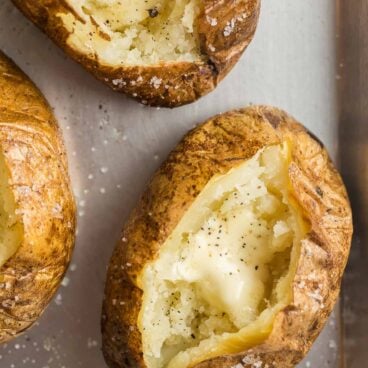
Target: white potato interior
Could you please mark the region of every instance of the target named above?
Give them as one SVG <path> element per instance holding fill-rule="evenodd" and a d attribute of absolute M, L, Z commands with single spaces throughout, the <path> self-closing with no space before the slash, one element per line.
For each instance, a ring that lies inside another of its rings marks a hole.
<path fill-rule="evenodd" d="M 286 144 L 272 146 L 260 151 L 251 159 L 224 175 L 214 177 L 206 186 L 186 213 L 161 249 L 158 259 L 144 268 L 140 282 L 144 295 L 139 321 L 139 327 L 142 335 L 144 358 L 149 368 L 167 367 L 172 368 L 183 368 L 212 357 L 244 350 L 244 346 L 250 347 L 265 339 L 270 332 L 275 314 L 291 300 L 291 286 L 300 248 L 299 244 L 306 231 L 302 218 L 302 212 L 292 200 L 289 193 L 288 167 L 290 160 L 290 147 Z"/>
<path fill-rule="evenodd" d="M 23 235 L 23 227 L 16 214 L 16 205 L 12 189 L 10 185 L 10 174 L 5 162 L 4 155 L 0 152 L 0 268 L 17 250 L 21 243 Z"/>
<path fill-rule="evenodd" d="M 74 47 L 88 54 L 96 54 L 101 62 L 110 65 L 148 65 L 171 61 L 192 61 L 200 59 L 199 42 L 196 30 L 196 21 L 201 9 L 201 0 L 195 0 L 65 0 L 84 22 L 78 20 L 72 12 L 65 14 L 59 14 L 67 28 L 71 33 L 68 42 Z"/>

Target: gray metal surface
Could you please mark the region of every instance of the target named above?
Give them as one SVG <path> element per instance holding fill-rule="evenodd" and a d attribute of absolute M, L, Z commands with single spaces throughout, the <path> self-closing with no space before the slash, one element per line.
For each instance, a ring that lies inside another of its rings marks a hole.
<path fill-rule="evenodd" d="M 272 104 L 287 110 L 304 123 L 325 142 L 333 156 L 336 157 L 338 142 L 336 91 L 335 24 L 335 2 L 328 0 L 263 0 L 263 11 L 257 35 L 242 60 L 215 92 L 194 104 L 173 110 L 144 107 L 113 92 L 95 80 L 79 66 L 70 60 L 11 5 L 9 0 L 2 0 L 0 7 L 0 48 L 7 52 L 29 75 L 42 90 L 53 107 L 63 130 L 67 146 L 73 184 L 79 208 L 78 239 L 71 267 L 53 302 L 34 328 L 18 339 L 0 348 L 0 368 L 30 367 L 45 368 L 105 368 L 100 348 L 100 311 L 107 263 L 124 221 L 137 200 L 149 177 L 183 134 L 195 124 L 214 114 L 253 103 Z M 339 336 L 339 319 L 336 315 L 330 321 L 310 354 L 299 367 L 338 368 Z"/>
<path fill-rule="evenodd" d="M 345 358 L 345 368 L 359 368 L 368 366 L 368 284 L 367 280 L 368 266 L 368 2 L 364 0 L 356 0 L 352 2 L 342 1 L 338 16 L 339 24 L 339 66 L 341 77 L 339 85 L 340 127 L 340 147 L 341 169 L 349 190 L 354 212 L 355 233 L 351 255 L 344 281 L 343 307 Z"/>

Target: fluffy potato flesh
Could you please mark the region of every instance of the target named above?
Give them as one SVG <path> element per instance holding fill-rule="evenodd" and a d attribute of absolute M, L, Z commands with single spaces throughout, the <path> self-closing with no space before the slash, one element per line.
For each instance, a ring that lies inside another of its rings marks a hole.
<path fill-rule="evenodd" d="M 12 256 L 15 254 L 21 243 L 23 236 L 23 227 L 17 215 L 15 199 L 13 193 L 10 183 L 10 174 L 4 159 L 4 155 L 0 152 L 0 267 Z"/>
<path fill-rule="evenodd" d="M 239 352 L 256 345 L 265 340 L 270 333 L 275 315 L 292 300 L 292 282 L 300 252 L 300 243 L 308 229 L 303 221 L 302 212 L 291 196 L 288 169 L 290 158 L 290 146 L 286 143 L 261 150 L 251 159 L 223 175 L 214 177 L 201 192 L 162 247 L 158 259 L 144 267 L 139 283 L 144 293 L 139 319 L 139 326 L 142 336 L 144 358 L 148 368 L 185 368 L 215 356 Z"/>
<path fill-rule="evenodd" d="M 191 61 L 200 60 L 199 39 L 196 29 L 196 21 L 201 9 L 201 0 L 147 0 L 143 1 L 131 0 L 65 0 L 78 15 L 78 19 L 72 12 L 65 14 L 59 14 L 68 30 L 72 33 L 69 37 L 68 42 L 77 49 L 89 54 L 96 54 L 100 61 L 110 65 L 147 65 L 156 64 L 163 61 Z"/>

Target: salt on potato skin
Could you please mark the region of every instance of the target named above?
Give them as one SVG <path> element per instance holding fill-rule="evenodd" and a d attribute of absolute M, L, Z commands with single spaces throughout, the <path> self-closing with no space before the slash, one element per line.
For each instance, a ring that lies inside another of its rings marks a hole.
<path fill-rule="evenodd" d="M 52 298 L 62 280 L 71 257 L 75 238 L 76 208 L 69 179 L 65 149 L 56 120 L 50 107 L 41 93 L 23 72 L 0 51 L 0 93 L 1 97 L 0 120 L 0 142 L 2 154 L 0 156 L 0 215 L 0 222 L 8 220 L 0 225 L 0 311 L 0 343 L 10 340 L 22 333 L 34 323 L 42 313 Z M 5 227 L 9 227 L 14 236 L 10 240 Z M 4 236 L 8 237 L 11 244 L 6 244 Z"/>
<path fill-rule="evenodd" d="M 300 245 L 297 261 L 292 263 L 294 274 L 290 287 L 290 301 L 271 319 L 273 328 L 263 329 L 264 324 L 257 324 L 246 341 L 235 337 L 231 344 L 217 345 L 215 351 L 196 357 L 195 361 L 188 355 L 188 366 L 199 368 L 228 368 L 241 364 L 248 368 L 254 363 L 264 368 L 294 367 L 305 355 L 320 332 L 337 299 L 342 275 L 347 261 L 352 235 L 352 215 L 345 188 L 324 147 L 308 133 L 304 127 L 284 112 L 272 107 L 254 106 L 214 117 L 187 134 L 155 174 L 123 229 L 121 240 L 112 254 L 107 276 L 102 319 L 103 351 L 108 365 L 115 368 L 130 366 L 149 367 L 143 356 L 141 307 L 143 295 L 143 283 L 142 276 L 144 269 L 158 258 L 163 245 L 171 235 L 180 221 L 214 175 L 223 175 L 253 157 L 260 150 L 286 142 L 290 147 L 290 161 L 287 174 L 291 185 L 287 188 L 292 194 L 291 201 L 302 208 L 303 223 L 307 224 L 306 234 Z M 271 210 L 272 204 L 265 203 L 261 211 Z"/>
<path fill-rule="evenodd" d="M 152 0 L 133 2 L 126 0 L 40 0 L 36 2 L 32 0 L 12 0 L 25 15 L 46 33 L 73 58 L 80 63 L 97 78 L 117 91 L 122 92 L 146 105 L 172 107 L 180 106 L 194 101 L 213 90 L 228 73 L 236 63 L 253 38 L 257 26 L 260 9 L 260 0 L 180 0 L 176 1 L 162 0 Z M 150 83 L 153 77 L 162 80 L 160 86 Z"/>

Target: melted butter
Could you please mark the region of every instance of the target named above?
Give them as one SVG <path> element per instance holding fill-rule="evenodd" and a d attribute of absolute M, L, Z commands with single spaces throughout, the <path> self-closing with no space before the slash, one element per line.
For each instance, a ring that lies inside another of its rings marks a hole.
<path fill-rule="evenodd" d="M 196 199 L 162 247 L 159 258 L 146 266 L 138 285 L 145 291 L 139 318 L 139 327 L 142 337 L 145 360 L 150 368 L 184 368 L 218 355 L 240 352 L 262 341 L 271 332 L 274 314 L 291 298 L 291 283 L 298 257 L 300 240 L 305 232 L 301 225 L 301 210 L 290 203 L 288 169 L 290 156 L 289 145 L 286 143 L 280 146 L 272 146 L 258 152 L 254 157 L 223 175 L 213 177 Z"/>
<path fill-rule="evenodd" d="M 270 276 L 267 264 L 271 260 L 278 249 L 277 244 L 277 239 L 282 238 L 290 232 L 290 228 L 286 221 L 268 221 L 258 216 L 268 207 L 271 214 L 280 210 L 284 206 L 279 198 L 269 192 L 262 181 L 256 177 L 250 179 L 247 185 L 240 185 L 223 195 L 216 211 L 203 222 L 197 231 L 193 231 L 182 237 L 182 244 L 181 251 L 176 259 L 167 270 L 161 269 L 164 279 L 174 282 L 183 281 L 195 285 L 205 301 L 227 314 L 237 328 L 241 328 L 252 321 L 258 313 L 258 308 L 263 299 L 265 292 L 265 284 Z M 285 245 L 285 240 L 280 243 Z"/>

